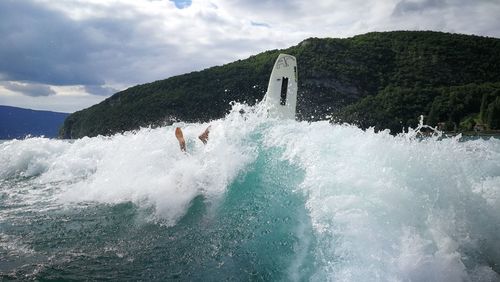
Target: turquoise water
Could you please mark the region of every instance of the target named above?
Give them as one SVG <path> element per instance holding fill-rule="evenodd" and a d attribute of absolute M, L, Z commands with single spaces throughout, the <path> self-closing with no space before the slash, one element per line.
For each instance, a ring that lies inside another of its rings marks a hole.
<path fill-rule="evenodd" d="M 259 109 L 236 104 L 226 118 L 212 122 L 209 143 L 205 146 L 195 138 L 209 125 L 182 123 L 107 137 L 85 138 L 73 141 L 34 138 L 0 142 L 0 279 L 35 280 L 206 280 L 351 281 L 500 281 L 500 139 L 461 140 L 457 138 L 419 138 L 412 132 L 395 137 L 385 132 L 364 131 L 349 125 L 333 125 L 326 122 L 282 122 L 264 119 Z M 188 154 L 181 153 L 173 132 L 176 126 L 181 126 L 188 141 Z"/>

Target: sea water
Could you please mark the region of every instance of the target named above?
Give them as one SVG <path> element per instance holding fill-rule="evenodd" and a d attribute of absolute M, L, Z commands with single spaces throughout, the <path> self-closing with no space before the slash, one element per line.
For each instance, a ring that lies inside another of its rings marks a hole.
<path fill-rule="evenodd" d="M 148 128 L 107 137 L 84 138 L 70 141 L 38 138 L 0 142 L 0 280 L 177 280 L 220 281 L 224 280 L 281 281 L 500 281 L 500 140 L 494 138 L 463 141 L 459 138 L 418 138 L 414 130 L 394 137 L 386 131 L 378 132 L 325 122 L 304 122 L 267 120 L 258 108 L 235 104 L 231 112 L 223 119 L 212 121 L 208 145 L 204 145 L 196 138 L 209 124 L 183 123 L 157 128 Z M 188 153 L 182 153 L 174 136 L 175 126 L 183 127 Z"/>

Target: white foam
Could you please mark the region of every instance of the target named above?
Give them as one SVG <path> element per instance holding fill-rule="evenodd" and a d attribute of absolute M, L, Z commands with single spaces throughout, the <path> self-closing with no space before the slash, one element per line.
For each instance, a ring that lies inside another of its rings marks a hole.
<path fill-rule="evenodd" d="M 498 203 L 500 184 L 500 141 L 496 139 L 459 142 L 458 138 L 439 141 L 437 137 L 418 140 L 413 133 L 394 137 L 385 132 L 375 133 L 371 130 L 364 131 L 348 125 L 331 125 L 325 122 L 307 123 L 303 122 L 270 128 L 265 145 L 284 148 L 283 157 L 301 166 L 306 172 L 305 179 L 300 188 L 307 198 L 307 205 L 321 250 L 317 252 L 317 260 L 321 264 L 312 280 L 355 281 L 467 281 L 482 275 L 488 277 L 495 276 L 489 264 L 500 260 L 499 245 L 500 207 Z"/>
<path fill-rule="evenodd" d="M 261 108 L 236 105 L 227 117 L 212 122 L 209 143 L 205 146 L 196 138 L 209 124 L 181 124 L 153 129 L 145 128 L 138 131 L 107 137 L 85 138 L 73 141 L 67 141 L 36 138 L 0 143 L 0 179 L 27 177 L 53 192 L 37 195 L 45 197 L 55 193 L 59 201 L 66 204 L 94 201 L 102 203 L 115 203 L 130 201 L 142 206 L 153 206 L 159 216 L 172 226 L 184 214 L 195 197 L 202 196 L 208 200 L 216 200 L 223 196 L 234 179 L 245 171 L 257 157 L 259 146 L 279 148 L 283 158 L 301 167 L 305 173 L 304 181 L 294 191 L 304 194 L 317 242 L 312 243 L 303 235 L 302 247 L 315 246 L 315 263 L 317 270 L 311 280 L 358 281 L 454 281 L 500 280 L 492 264 L 500 262 L 500 139 L 459 142 L 458 138 L 443 139 L 431 138 L 419 140 L 414 132 L 394 137 L 387 132 L 364 131 L 350 125 L 333 125 L 327 122 L 264 121 Z M 188 141 L 188 154 L 181 153 L 174 135 L 174 126 L 181 126 Z M 299 279 L 298 270 L 306 253 L 302 249 L 289 267 L 289 279 Z"/>
<path fill-rule="evenodd" d="M 197 137 L 209 124 L 180 124 L 154 129 L 146 128 L 133 132 L 106 137 L 85 138 L 73 141 L 54 140 L 43 138 L 34 138 L 10 141 L 0 144 L 2 166 L 0 172 L 3 179 L 10 177 L 28 177 L 37 176 L 36 182 L 43 184 L 58 183 L 60 201 L 68 203 L 75 202 L 95 201 L 105 203 L 117 203 L 125 201 L 132 201 L 140 205 L 152 205 L 159 216 L 163 217 L 168 224 L 175 224 L 176 220 L 185 213 L 192 199 L 201 194 L 208 199 L 215 199 L 224 194 L 228 186 L 233 180 L 256 156 L 255 144 L 249 142 L 247 136 L 261 121 L 255 114 L 240 114 L 240 111 L 253 112 L 253 108 L 234 104 L 234 110 L 226 118 L 212 122 L 209 143 L 205 146 Z M 174 126 L 182 126 L 187 143 L 189 153 L 183 154 L 174 135 Z"/>

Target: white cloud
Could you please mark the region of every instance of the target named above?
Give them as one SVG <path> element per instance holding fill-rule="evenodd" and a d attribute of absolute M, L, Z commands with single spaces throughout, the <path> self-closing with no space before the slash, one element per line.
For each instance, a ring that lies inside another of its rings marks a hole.
<path fill-rule="evenodd" d="M 24 83 L 46 85 L 58 94 L 45 98 L 52 103 L 61 97 L 58 86 L 76 86 L 89 97 L 86 101 L 100 101 L 104 96 L 94 97 L 90 94 L 110 95 L 109 89 L 122 89 L 140 83 L 144 83 L 245 58 L 251 55 L 270 49 L 289 47 L 309 37 L 346 37 L 373 31 L 382 31 L 408 29 L 425 29 L 499 37 L 500 15 L 500 2 L 488 0 L 471 1 L 461 0 L 354 0 L 350 1 L 332 0 L 305 1 L 293 0 L 284 1 L 270 0 L 193 0 L 190 6 L 179 10 L 173 1 L 127 0 L 37 0 L 27 1 L 3 0 L 0 4 L 0 80 L 20 81 Z M 0 92 L 0 102 L 9 103 L 4 87 Z M 80 107 L 89 106 L 85 101 Z"/>

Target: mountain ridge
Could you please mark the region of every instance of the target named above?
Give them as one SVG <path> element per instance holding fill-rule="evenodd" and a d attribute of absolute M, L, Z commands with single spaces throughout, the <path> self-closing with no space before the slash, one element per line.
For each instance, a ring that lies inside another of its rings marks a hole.
<path fill-rule="evenodd" d="M 50 111 L 29 109 L 10 106 L 0 105 L 0 139 L 8 139 L 23 138 L 29 135 L 32 136 L 43 136 L 53 138 L 58 136 L 60 127 L 62 126 L 66 117 L 70 115 L 69 113 L 63 113 Z"/>
<path fill-rule="evenodd" d="M 365 128 L 373 126 L 378 130 L 387 128 L 396 133 L 406 127 L 416 125 L 418 116 L 423 115 L 431 118 L 432 125 L 443 122 L 458 128 L 484 124 L 493 129 L 498 127 L 496 121 L 500 115 L 500 99 L 497 91 L 500 87 L 500 39 L 470 35 L 454 34 L 431 31 L 394 31 L 390 32 L 374 32 L 343 39 L 329 38 L 309 38 L 292 47 L 279 50 L 269 50 L 242 60 L 153 82 L 135 86 L 117 93 L 98 104 L 73 114 L 66 119 L 59 135 L 65 138 L 77 138 L 85 136 L 107 135 L 134 129 L 144 126 L 169 124 L 176 120 L 191 122 L 202 122 L 223 117 L 229 109 L 231 101 L 245 102 L 252 105 L 263 98 L 274 61 L 281 51 L 297 57 L 299 82 L 297 119 L 312 121 L 332 116 L 334 121 L 353 123 Z M 471 100 L 470 104 L 443 105 L 459 96 Z M 461 112 L 453 112 L 454 106 L 468 109 Z M 474 89 L 474 94 L 466 95 L 462 91 Z M 393 100 L 400 100 L 406 104 L 393 104 Z M 444 112 L 445 105 L 450 109 Z"/>

